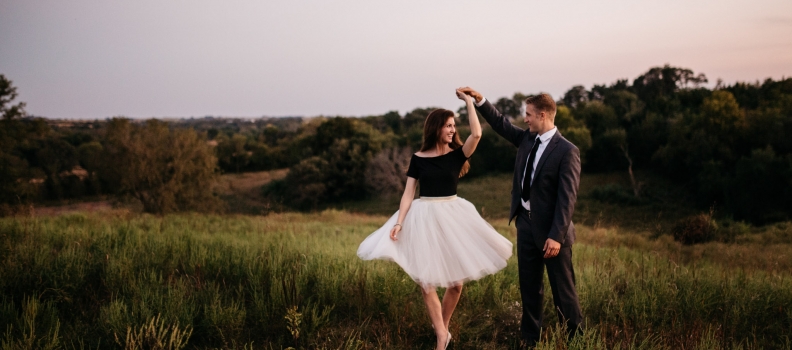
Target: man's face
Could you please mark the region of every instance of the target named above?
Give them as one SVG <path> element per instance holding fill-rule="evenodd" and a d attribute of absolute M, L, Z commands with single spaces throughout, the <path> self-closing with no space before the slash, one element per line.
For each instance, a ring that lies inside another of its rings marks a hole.
<path fill-rule="evenodd" d="M 524 121 L 528 126 L 530 132 L 535 133 L 540 131 L 545 118 L 544 117 L 544 112 L 539 113 L 536 109 L 532 104 L 525 105 Z"/>

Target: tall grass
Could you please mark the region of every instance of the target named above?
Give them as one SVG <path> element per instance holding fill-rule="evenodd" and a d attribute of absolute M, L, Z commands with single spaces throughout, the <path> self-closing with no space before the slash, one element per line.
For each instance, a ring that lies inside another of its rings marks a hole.
<path fill-rule="evenodd" d="M 276 213 L 265 217 L 184 215 L 159 217 L 113 212 L 65 215 L 52 218 L 0 218 L 0 348 L 151 348 L 160 343 L 160 348 L 228 348 L 407 349 L 431 347 L 434 336 L 417 286 L 393 262 L 361 261 L 354 255 L 359 242 L 385 221 L 386 217 L 327 211 L 315 214 Z M 792 281 L 788 272 L 723 266 L 706 260 L 684 264 L 652 250 L 650 241 L 627 244 L 617 231 L 579 227 L 581 243 L 574 246 L 574 258 L 581 302 L 588 327 L 583 337 L 568 345 L 563 340 L 563 331 L 554 326 L 546 330 L 541 348 L 628 348 L 655 349 L 736 348 L 789 348 L 792 331 Z M 515 348 L 518 344 L 520 308 L 515 256 L 504 271 L 466 285 L 450 328 L 457 348 L 482 349 Z M 493 220 L 495 228 L 514 241 L 514 229 L 501 220 Z M 547 324 L 556 324 L 551 301 L 546 299 Z"/>

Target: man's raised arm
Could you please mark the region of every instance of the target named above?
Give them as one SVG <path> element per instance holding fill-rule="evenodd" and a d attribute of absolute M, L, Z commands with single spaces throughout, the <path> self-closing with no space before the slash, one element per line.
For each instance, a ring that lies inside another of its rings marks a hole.
<path fill-rule="evenodd" d="M 525 132 L 524 130 L 511 124 L 506 117 L 501 114 L 497 109 L 478 92 L 469 87 L 463 87 L 458 89 L 460 91 L 474 98 L 475 100 L 476 109 L 481 113 L 484 118 L 496 132 L 514 145 L 515 147 L 519 147 Z M 472 118 L 476 116 L 468 116 Z"/>

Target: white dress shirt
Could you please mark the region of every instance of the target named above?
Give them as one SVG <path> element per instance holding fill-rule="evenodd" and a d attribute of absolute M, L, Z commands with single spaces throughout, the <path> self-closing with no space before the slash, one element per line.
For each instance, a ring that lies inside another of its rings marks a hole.
<path fill-rule="evenodd" d="M 550 140 L 557 132 L 557 128 L 555 127 L 548 131 L 543 134 L 537 136 L 537 139 L 541 140 L 536 153 L 533 165 L 532 173 L 530 174 L 531 178 L 531 184 L 532 184 L 538 163 L 542 155 L 542 154 Z M 526 210 L 530 210 L 530 202 L 521 199 L 522 205 Z M 527 160 L 526 163 L 526 167 L 523 171 L 523 175 L 521 180 L 526 176 L 525 172 L 527 171 Z M 520 185 L 524 182 L 520 180 Z M 528 157 L 530 159 L 530 151 Z"/>

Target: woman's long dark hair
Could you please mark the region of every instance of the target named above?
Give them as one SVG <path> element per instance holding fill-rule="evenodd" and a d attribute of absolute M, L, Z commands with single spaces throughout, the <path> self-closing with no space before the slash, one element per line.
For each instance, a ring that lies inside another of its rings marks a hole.
<path fill-rule="evenodd" d="M 454 117 L 454 112 L 444 109 L 436 109 L 429 113 L 424 123 L 423 142 L 420 151 L 423 152 L 436 148 L 439 142 L 441 132 L 448 119 Z M 449 145 L 450 148 L 457 149 L 463 145 L 458 132 L 454 134 L 452 141 Z M 469 171 L 470 165 L 468 161 L 466 161 L 461 170 L 459 176 L 460 177 L 464 176 Z"/>

